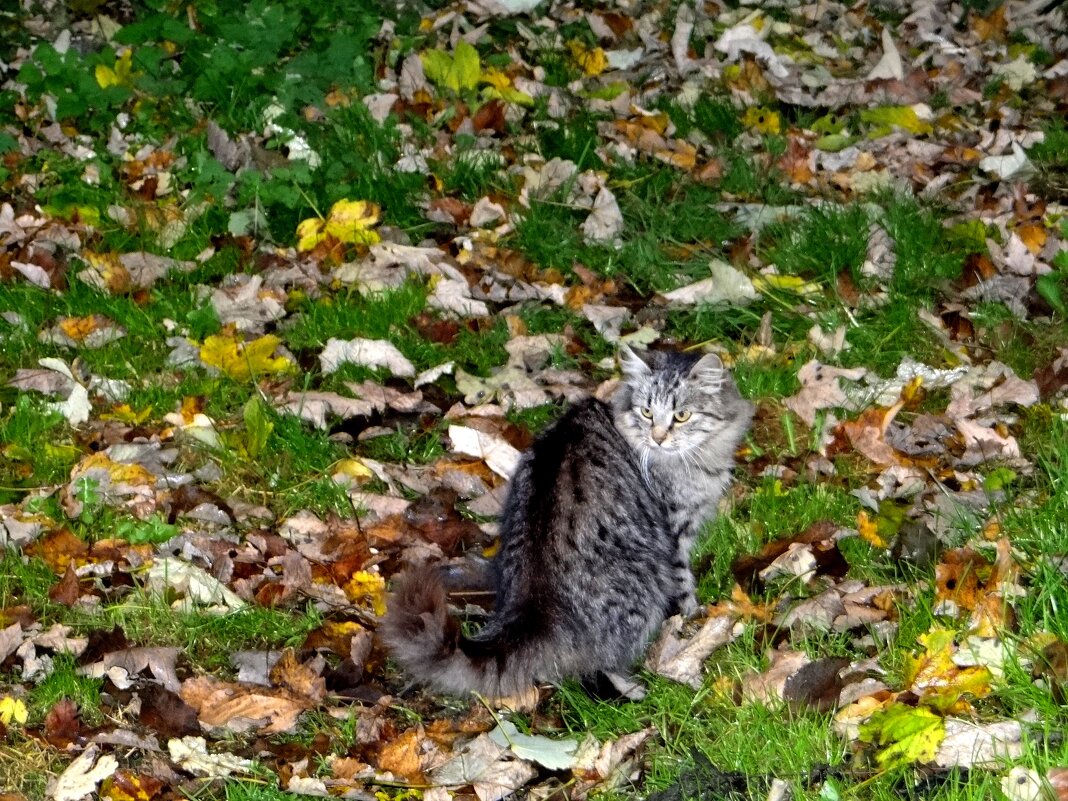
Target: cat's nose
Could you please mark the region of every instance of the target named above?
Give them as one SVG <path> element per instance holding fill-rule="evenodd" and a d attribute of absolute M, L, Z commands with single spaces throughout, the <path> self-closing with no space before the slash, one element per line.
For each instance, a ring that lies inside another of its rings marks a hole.
<path fill-rule="evenodd" d="M 658 444 L 662 444 L 669 434 L 669 429 L 663 426 L 654 425 L 651 430 L 651 438 Z"/>

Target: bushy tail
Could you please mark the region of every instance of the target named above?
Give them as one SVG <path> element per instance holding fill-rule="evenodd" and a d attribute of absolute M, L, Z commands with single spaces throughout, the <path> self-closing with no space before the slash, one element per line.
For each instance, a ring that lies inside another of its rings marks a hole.
<path fill-rule="evenodd" d="M 517 694 L 534 684 L 528 654 L 532 646 L 504 633 L 508 628 L 496 617 L 473 639 L 464 638 L 457 621 L 449 616 L 445 591 L 439 572 L 432 566 L 422 566 L 408 570 L 397 579 L 379 632 L 387 648 L 409 675 L 437 691 L 458 694 L 474 691 L 489 696 L 505 696 Z"/>

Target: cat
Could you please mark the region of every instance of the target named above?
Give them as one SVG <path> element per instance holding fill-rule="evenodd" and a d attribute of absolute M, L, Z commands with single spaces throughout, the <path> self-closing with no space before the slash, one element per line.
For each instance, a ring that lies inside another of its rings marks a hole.
<path fill-rule="evenodd" d="M 512 477 L 500 524 L 500 549 L 492 564 L 497 594 L 494 613 L 480 631 L 467 637 L 447 611 L 446 594 L 439 572 L 430 565 L 409 570 L 397 580 L 380 631 L 387 648 L 408 674 L 437 691 L 460 694 L 471 691 L 498 697 L 520 695 L 535 683 L 628 670 L 667 617 L 696 609 L 695 584 L 690 565 L 691 550 L 701 526 L 714 515 L 719 500 L 728 486 L 736 450 L 749 427 L 754 409 L 740 394 L 718 356 L 664 351 L 639 355 L 623 344 L 619 356 L 624 378 L 609 404 L 592 397 L 574 405 L 524 452 Z"/>

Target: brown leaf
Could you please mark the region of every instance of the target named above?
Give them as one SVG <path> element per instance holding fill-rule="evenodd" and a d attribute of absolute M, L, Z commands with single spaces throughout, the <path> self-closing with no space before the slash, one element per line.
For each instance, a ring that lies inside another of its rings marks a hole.
<path fill-rule="evenodd" d="M 318 675 L 308 667 L 297 661 L 293 648 L 287 648 L 272 668 L 269 677 L 273 685 L 286 689 L 317 704 L 325 697 L 326 691 L 325 679 Z"/>
<path fill-rule="evenodd" d="M 811 545 L 810 552 L 815 560 L 816 571 L 814 575 L 827 575 L 839 578 L 845 575 L 848 566 L 833 537 L 841 527 L 829 519 L 815 522 L 799 534 L 774 540 L 764 545 L 758 555 L 744 555 L 737 558 L 731 565 L 732 573 L 737 583 L 744 589 L 750 592 L 760 584 L 759 575 L 794 546 L 801 545 Z"/>
<path fill-rule="evenodd" d="M 201 734 L 201 727 L 197 718 L 196 710 L 188 704 L 177 694 L 155 684 L 148 684 L 137 691 L 142 700 L 139 720 L 143 725 L 160 733 L 163 737 L 170 738 Z"/>
<path fill-rule="evenodd" d="M 65 748 L 77 739 L 80 732 L 80 724 L 77 705 L 69 699 L 64 698 L 56 703 L 44 718 L 44 731 L 45 739 L 52 745 L 58 748 Z"/>
<path fill-rule="evenodd" d="M 474 115 L 472 121 L 475 131 L 491 130 L 499 134 L 505 133 L 506 123 L 504 111 L 504 105 L 501 101 L 494 99 L 482 105 Z"/>
<path fill-rule="evenodd" d="M 852 447 L 877 465 L 888 466 L 907 462 L 906 458 L 885 441 L 886 430 L 903 404 L 899 403 L 890 408 L 874 407 L 867 409 L 856 419 L 844 421 L 838 425 L 838 430 L 845 435 Z"/>
<path fill-rule="evenodd" d="M 769 703 L 784 699 L 786 685 L 802 668 L 811 663 L 811 659 L 803 652 L 790 650 L 786 651 L 771 651 L 769 668 L 761 673 L 753 672 L 743 677 L 741 683 L 742 697 L 749 702 Z"/>
<path fill-rule="evenodd" d="M 74 568 L 74 563 L 73 559 L 68 562 L 67 568 L 62 578 L 49 589 L 48 596 L 54 602 L 71 608 L 78 600 L 81 594 L 79 580 Z"/>
<path fill-rule="evenodd" d="M 822 712 L 833 710 L 836 706 L 843 683 L 839 675 L 841 670 L 849 664 L 848 659 L 831 657 L 818 660 L 804 665 L 786 680 L 783 690 L 784 700 L 812 707 Z"/>
<path fill-rule="evenodd" d="M 1064 767 L 1054 767 L 1049 770 L 1046 775 L 1046 779 L 1053 794 L 1055 801 L 1068 801 L 1068 768 Z"/>
<path fill-rule="evenodd" d="M 413 502 L 403 514 L 405 522 L 423 539 L 439 545 L 448 556 L 460 545 L 471 545 L 479 542 L 482 538 L 481 529 L 472 521 L 462 517 L 456 509 L 456 504 L 459 499 L 456 492 L 445 487 L 436 487 L 429 493 Z"/>
<path fill-rule="evenodd" d="M 261 734 L 274 734 L 293 731 L 296 727 L 300 714 L 312 705 L 307 700 L 295 697 L 286 690 L 269 690 L 258 687 L 247 687 L 239 684 L 219 681 L 207 676 L 190 678 L 184 682 L 180 693 L 183 700 L 195 709 L 202 725 L 211 728 L 224 728 L 238 733 L 254 729 Z"/>
<path fill-rule="evenodd" d="M 58 574 L 65 571 L 72 560 L 77 564 L 84 564 L 88 553 L 88 546 L 68 529 L 64 528 L 49 533 L 24 549 L 27 554 L 43 559 L 53 571 Z"/>
<path fill-rule="evenodd" d="M 451 345 L 459 335 L 460 327 L 459 323 L 453 320 L 439 319 L 425 312 L 407 320 L 409 325 L 415 327 L 421 336 L 435 343 L 446 345 Z"/>
<path fill-rule="evenodd" d="M 377 761 L 379 770 L 388 771 L 398 777 L 415 784 L 422 784 L 426 783 L 422 768 L 420 756 L 420 744 L 426 739 L 422 727 L 416 727 L 406 731 L 385 745 L 379 753 Z"/>
<path fill-rule="evenodd" d="M 194 509 L 202 504 L 208 504 L 213 505 L 233 520 L 235 520 L 233 511 L 227 502 L 215 493 L 193 484 L 183 484 L 170 494 L 170 508 L 168 514 L 168 523 L 173 524 L 180 515 Z"/>
<path fill-rule="evenodd" d="M 683 635 L 683 620 L 681 616 L 675 616 L 666 621 L 659 637 L 649 650 L 644 666 L 651 671 L 696 688 L 700 687 L 704 677 L 703 662 L 714 650 L 734 639 L 734 619 L 727 617 L 713 617 L 708 619 L 694 635 L 688 637 Z"/>

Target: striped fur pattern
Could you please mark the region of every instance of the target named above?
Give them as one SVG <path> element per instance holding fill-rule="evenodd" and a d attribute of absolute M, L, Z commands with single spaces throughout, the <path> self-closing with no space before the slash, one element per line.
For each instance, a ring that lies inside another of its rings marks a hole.
<path fill-rule="evenodd" d="M 619 355 L 625 378 L 611 405 L 592 398 L 576 404 L 523 454 L 512 481 L 501 521 L 501 548 L 494 561 L 497 598 L 493 616 L 477 634 L 465 637 L 448 613 L 440 577 L 432 566 L 410 571 L 398 580 L 380 632 L 395 658 L 413 678 L 441 692 L 502 696 L 519 694 L 536 682 L 628 670 L 667 616 L 694 609 L 694 579 L 689 566 L 690 551 L 701 525 L 711 517 L 730 480 L 733 456 L 750 423 L 754 408 L 741 397 L 717 356 L 655 351 L 639 356 L 624 345 Z"/>

